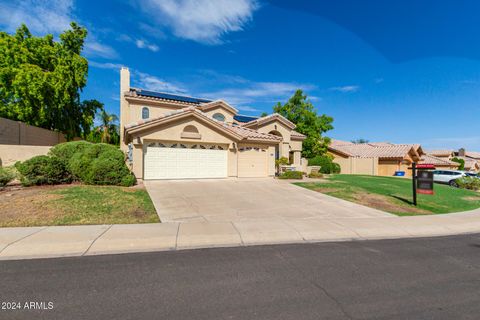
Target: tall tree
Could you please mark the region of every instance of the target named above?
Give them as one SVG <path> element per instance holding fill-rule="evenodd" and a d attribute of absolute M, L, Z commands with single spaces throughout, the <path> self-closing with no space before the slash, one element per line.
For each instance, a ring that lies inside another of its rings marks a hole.
<path fill-rule="evenodd" d="M 283 105 L 279 102 L 274 108 L 274 112 L 278 113 L 297 125 L 295 130 L 307 136 L 303 143 L 302 157 L 311 158 L 317 155 L 322 155 L 326 153 L 328 144 L 330 139 L 321 135 L 334 127 L 332 126 L 333 118 L 324 114 L 318 115 L 316 110 L 310 100 L 307 100 L 307 96 L 301 90 L 297 90 L 293 96 Z"/>
<path fill-rule="evenodd" d="M 86 29 L 72 22 L 71 29 L 62 33 L 57 43 L 50 34 L 42 37 L 33 36 L 25 24 L 21 25 L 13 35 L 0 31 L 0 116 L 14 120 L 22 121 L 29 124 L 65 133 L 68 139 L 88 134 L 94 119 L 95 114 L 101 104 L 96 100 L 80 101 L 80 93 L 87 83 L 88 62 L 81 54 L 87 33 Z"/>

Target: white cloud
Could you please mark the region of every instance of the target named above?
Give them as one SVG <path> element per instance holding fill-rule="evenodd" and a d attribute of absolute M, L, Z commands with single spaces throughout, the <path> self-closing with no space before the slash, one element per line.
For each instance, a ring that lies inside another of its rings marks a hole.
<path fill-rule="evenodd" d="M 111 47 L 100 42 L 96 40 L 92 36 L 88 36 L 85 43 L 84 47 L 84 51 L 87 56 L 107 58 L 108 59 L 117 58 L 118 56 L 117 52 Z"/>
<path fill-rule="evenodd" d="M 89 62 L 89 66 L 102 69 L 110 69 L 119 71 L 123 65 L 121 64 L 107 62 L 103 63 L 98 62 L 90 60 Z"/>
<path fill-rule="evenodd" d="M 149 74 L 135 70 L 133 70 L 132 73 L 133 75 L 132 80 L 135 86 L 143 89 L 155 91 L 163 91 L 171 93 L 175 93 L 186 94 L 187 90 L 180 84 L 174 84 L 169 82 L 165 80 Z"/>
<path fill-rule="evenodd" d="M 334 91 L 345 93 L 350 93 L 357 92 L 360 88 L 360 86 L 356 85 L 346 85 L 348 86 L 343 86 L 333 87 L 329 88 L 329 90 Z"/>
<path fill-rule="evenodd" d="M 39 34 L 52 33 L 56 35 L 69 28 L 69 25 L 72 20 L 73 0 L 56 0 L 44 1 L 27 0 L 23 1 L 15 1 L 7 3 L 0 3 L 0 24 L 9 32 L 13 32 L 24 22 L 34 34 Z"/>
<path fill-rule="evenodd" d="M 316 86 L 309 84 L 292 83 L 282 82 L 255 82 L 249 81 L 245 83 L 239 84 L 241 87 L 222 89 L 217 91 L 206 93 L 202 95 L 214 99 L 222 99 L 236 106 L 240 110 L 245 109 L 242 111 L 256 111 L 256 109 L 246 110 L 252 103 L 259 102 L 269 102 L 273 103 L 290 98 L 297 89 L 301 89 L 305 91 L 316 89 Z"/>
<path fill-rule="evenodd" d="M 256 0 L 237 0 L 233 1 L 229 0 L 146 0 L 138 2 L 139 6 L 148 14 L 152 17 L 154 23 L 160 25 L 169 27 L 175 36 L 186 39 L 208 44 L 218 44 L 222 42 L 222 36 L 230 32 L 241 31 L 247 22 L 251 21 L 253 13 L 259 6 Z"/>
<path fill-rule="evenodd" d="M 137 39 L 135 42 L 136 46 L 139 48 L 143 49 L 145 48 L 151 51 L 156 52 L 160 49 L 159 48 L 157 45 L 149 43 L 148 41 L 141 39 Z"/>

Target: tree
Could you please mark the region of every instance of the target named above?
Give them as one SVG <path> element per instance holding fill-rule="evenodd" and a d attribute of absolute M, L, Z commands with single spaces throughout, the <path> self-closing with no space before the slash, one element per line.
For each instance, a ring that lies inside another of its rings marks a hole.
<path fill-rule="evenodd" d="M 118 117 L 114 114 L 110 114 L 104 110 L 102 104 L 101 109 L 97 114 L 97 118 L 100 122 L 100 125 L 94 127 L 86 137 L 85 137 L 87 141 L 95 143 L 106 143 L 110 144 L 119 145 L 120 138 L 119 135 Z"/>
<path fill-rule="evenodd" d="M 3 117 L 52 130 L 56 130 L 65 133 L 69 140 L 78 136 L 84 136 L 88 134 L 100 103 L 94 100 L 80 101 L 80 93 L 87 83 L 88 61 L 81 54 L 87 33 L 86 29 L 72 22 L 71 29 L 62 33 L 57 43 L 50 34 L 42 37 L 32 36 L 28 28 L 23 24 L 18 28 L 15 34 L 11 35 L 0 31 L 0 117 Z"/>
<path fill-rule="evenodd" d="M 302 90 L 297 90 L 293 96 L 289 99 L 287 103 L 283 105 L 279 102 L 274 108 L 274 112 L 278 113 L 297 125 L 295 130 L 302 134 L 306 135 L 306 139 L 303 142 L 302 156 L 308 158 L 312 158 L 318 155 L 322 155 L 326 153 L 328 144 L 330 139 L 321 135 L 334 127 L 332 126 L 333 118 L 326 115 L 318 115 L 312 103 L 308 100 L 306 95 L 303 94 Z"/>
<path fill-rule="evenodd" d="M 266 112 L 262 112 L 260 116 L 261 117 L 269 116 L 268 115 L 268 113 Z"/>
<path fill-rule="evenodd" d="M 369 143 L 369 140 L 361 138 L 353 140 L 350 141 L 355 144 L 360 144 Z"/>
<path fill-rule="evenodd" d="M 455 157 L 451 159 L 451 161 L 456 162 L 460 164 L 458 168 L 458 170 L 464 170 L 465 168 L 465 160 L 461 158 L 460 158 Z"/>

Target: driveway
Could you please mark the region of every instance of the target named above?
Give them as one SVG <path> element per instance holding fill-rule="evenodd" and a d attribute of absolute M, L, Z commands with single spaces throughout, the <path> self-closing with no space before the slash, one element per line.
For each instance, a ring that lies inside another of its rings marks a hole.
<path fill-rule="evenodd" d="M 359 205 L 302 188 L 285 181 L 267 178 L 265 179 L 237 179 L 191 180 L 145 181 L 145 185 L 149 193 L 162 222 L 237 222 L 257 220 L 267 220 L 271 221 L 289 219 L 319 219 L 390 217 L 394 217 L 387 213 Z"/>

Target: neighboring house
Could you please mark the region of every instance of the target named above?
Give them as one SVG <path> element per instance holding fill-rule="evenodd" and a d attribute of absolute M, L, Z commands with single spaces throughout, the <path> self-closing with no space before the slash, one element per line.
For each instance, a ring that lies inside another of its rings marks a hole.
<path fill-rule="evenodd" d="M 173 94 L 154 92 L 130 87 L 130 71 L 126 68 L 121 68 L 120 105 L 121 149 L 127 152 L 132 171 L 138 179 L 178 179 L 201 178 L 252 177 L 266 177 L 275 175 L 275 159 L 286 157 L 290 159 L 292 165 L 301 171 L 301 153 L 304 136 L 294 131 L 295 125 L 280 115 L 275 114 L 259 118 L 239 115 L 237 110 L 226 102 L 221 100 L 212 101 Z"/>
<path fill-rule="evenodd" d="M 457 162 L 452 161 L 447 159 L 443 157 L 438 157 L 431 154 L 425 154 L 423 155 L 422 155 L 420 163 L 425 164 L 429 164 L 433 165 L 438 169 L 457 170 L 460 164 Z"/>
<path fill-rule="evenodd" d="M 333 161 L 340 165 L 342 173 L 363 174 L 367 174 L 385 176 L 393 176 L 396 171 L 404 171 L 406 176 L 410 176 L 412 171 L 408 169 L 413 162 L 419 162 L 424 152 L 420 145 L 412 144 L 394 144 L 386 142 L 380 142 L 356 144 L 351 142 L 337 140 L 333 140 L 328 148 L 328 152 L 334 159 Z"/>
<path fill-rule="evenodd" d="M 463 159 L 465 163 L 464 170 L 469 171 L 478 172 L 480 169 L 480 152 L 474 152 L 466 151 L 463 147 L 457 151 L 449 150 L 435 150 L 427 151 L 426 153 L 441 159 L 450 161 L 454 158 Z"/>

